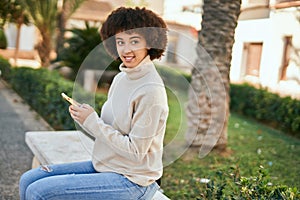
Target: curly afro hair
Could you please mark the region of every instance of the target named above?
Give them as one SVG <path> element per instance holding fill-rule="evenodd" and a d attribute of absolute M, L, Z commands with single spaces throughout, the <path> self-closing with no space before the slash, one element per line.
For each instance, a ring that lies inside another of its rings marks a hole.
<path fill-rule="evenodd" d="M 100 34 L 105 47 L 109 54 L 115 59 L 119 57 L 117 52 L 115 40 L 115 36 L 117 33 L 124 32 L 129 33 L 127 34 L 135 33 L 139 34 L 145 38 L 147 45 L 150 49 L 148 50 L 148 54 L 151 60 L 161 57 L 166 48 L 167 42 L 167 27 L 163 19 L 153 12 L 145 8 L 140 8 L 138 7 L 134 8 L 130 8 L 120 7 L 113 11 L 108 17 L 101 27 Z"/>

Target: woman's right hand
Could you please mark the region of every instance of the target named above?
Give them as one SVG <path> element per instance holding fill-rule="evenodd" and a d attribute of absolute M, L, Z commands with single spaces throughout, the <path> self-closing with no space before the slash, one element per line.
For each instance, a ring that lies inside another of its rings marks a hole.
<path fill-rule="evenodd" d="M 82 104 L 79 106 L 71 105 L 69 106 L 69 110 L 70 114 L 73 119 L 81 124 L 83 124 L 86 119 L 91 113 L 95 112 L 94 108 L 87 104 Z"/>

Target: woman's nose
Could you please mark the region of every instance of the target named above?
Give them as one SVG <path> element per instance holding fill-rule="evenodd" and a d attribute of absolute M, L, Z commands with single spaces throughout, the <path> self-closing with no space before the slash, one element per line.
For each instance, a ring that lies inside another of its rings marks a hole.
<path fill-rule="evenodd" d="M 128 53 L 132 51 L 131 47 L 129 46 L 131 45 L 124 45 L 123 51 L 124 53 Z"/>

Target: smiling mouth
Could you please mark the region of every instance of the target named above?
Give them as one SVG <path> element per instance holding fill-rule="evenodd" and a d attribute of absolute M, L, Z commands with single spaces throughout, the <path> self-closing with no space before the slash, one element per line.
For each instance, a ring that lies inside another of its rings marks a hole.
<path fill-rule="evenodd" d="M 131 62 L 134 58 L 134 56 L 123 56 L 124 60 L 127 62 Z"/>

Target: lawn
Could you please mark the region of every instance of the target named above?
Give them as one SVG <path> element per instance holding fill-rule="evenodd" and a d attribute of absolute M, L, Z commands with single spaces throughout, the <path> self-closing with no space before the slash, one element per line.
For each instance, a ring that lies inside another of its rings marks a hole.
<path fill-rule="evenodd" d="M 206 189 L 206 184 L 201 183 L 202 178 L 213 180 L 218 179 L 218 173 L 237 173 L 241 176 L 254 176 L 259 168 L 259 166 L 263 166 L 269 174 L 273 185 L 284 184 L 290 187 L 295 187 L 299 188 L 300 184 L 300 172 L 299 168 L 300 162 L 299 156 L 300 150 L 300 141 L 281 132 L 268 127 L 255 121 L 233 113 L 231 113 L 228 128 L 228 150 L 227 155 L 220 155 L 216 152 L 212 152 L 202 159 L 199 159 L 195 150 L 188 150 L 181 156 L 171 164 L 167 165 L 164 169 L 164 174 L 162 180 L 162 187 L 167 195 L 173 199 L 192 199 L 199 198 L 201 193 Z M 172 133 L 167 131 L 166 140 L 170 140 Z M 168 123 L 168 126 L 174 126 L 171 118 Z M 174 119 L 176 124 L 178 119 Z"/>
<path fill-rule="evenodd" d="M 207 188 L 207 184 L 200 183 L 208 179 L 212 182 L 218 183 L 228 181 L 228 176 L 234 176 L 244 177 L 257 176 L 257 172 L 262 166 L 270 179 L 270 184 L 275 185 L 283 184 L 293 188 L 294 187 L 300 188 L 300 170 L 299 172 L 300 161 L 299 157 L 300 153 L 300 140 L 266 126 L 255 121 L 233 113 L 231 113 L 228 126 L 228 151 L 222 155 L 216 152 L 212 152 L 202 159 L 199 158 L 197 149 L 187 149 L 184 144 L 185 117 L 183 111 L 179 108 L 184 108 L 178 99 L 169 94 L 169 99 L 170 113 L 165 140 L 165 146 L 167 143 L 167 152 L 164 158 L 165 160 L 164 174 L 162 180 L 162 187 L 167 195 L 173 199 L 199 199 Z"/>

